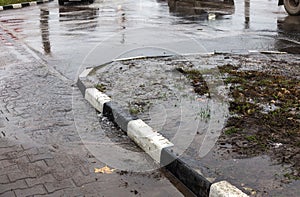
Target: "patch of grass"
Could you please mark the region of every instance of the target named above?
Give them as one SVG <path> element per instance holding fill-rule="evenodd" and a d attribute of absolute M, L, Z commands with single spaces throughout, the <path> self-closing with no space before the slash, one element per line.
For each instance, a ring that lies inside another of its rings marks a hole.
<path fill-rule="evenodd" d="M 139 108 L 130 108 L 129 110 L 130 114 L 135 115 L 139 114 L 141 112 Z"/>
<path fill-rule="evenodd" d="M 227 135 L 231 135 L 240 131 L 240 129 L 235 127 L 232 127 L 227 129 L 223 132 Z"/>
<path fill-rule="evenodd" d="M 247 80 L 246 79 L 233 76 L 229 76 L 225 79 L 224 83 L 227 84 L 234 84 L 232 83 L 239 84 L 246 84 L 247 82 Z"/>
<path fill-rule="evenodd" d="M 258 142 L 258 140 L 256 136 L 254 135 L 249 135 L 245 137 L 245 139 L 251 142 Z"/>
<path fill-rule="evenodd" d="M 201 109 L 198 113 L 198 117 L 199 115 L 201 119 L 209 119 L 210 117 L 210 113 L 211 113 L 210 109 Z"/>
<path fill-rule="evenodd" d="M 95 85 L 95 88 L 102 92 L 105 92 L 106 90 L 106 86 L 103 84 L 99 84 Z"/>
<path fill-rule="evenodd" d="M 259 83 L 261 84 L 259 85 L 267 86 L 272 85 L 272 80 L 268 79 L 262 79 Z"/>
<path fill-rule="evenodd" d="M 149 101 L 134 101 L 129 103 L 128 104 L 128 109 L 130 114 L 135 115 L 140 114 L 138 113 L 143 113 L 147 110 L 149 110 L 153 103 L 152 103 Z"/>
<path fill-rule="evenodd" d="M 250 115 L 254 113 L 258 109 L 257 105 L 256 105 L 252 103 L 246 102 L 239 101 L 241 102 L 239 102 L 235 101 L 237 102 L 230 102 L 230 108 L 229 108 L 231 112 L 238 114 L 246 115 Z"/>
<path fill-rule="evenodd" d="M 190 81 L 192 86 L 193 86 L 194 90 L 194 92 L 200 95 L 204 95 L 208 94 L 208 98 L 209 96 L 210 98 L 209 89 L 205 80 L 203 77 L 203 71 L 199 69 L 184 69 L 180 67 L 176 68 L 176 70 L 185 75 Z"/>
<path fill-rule="evenodd" d="M 285 175 L 284 173 L 284 177 L 290 180 L 300 180 L 300 177 L 294 175 L 290 173 L 286 173 Z"/>
<path fill-rule="evenodd" d="M 167 100 L 168 98 L 168 97 L 167 93 L 163 92 L 162 91 L 160 96 L 163 100 Z"/>
<path fill-rule="evenodd" d="M 12 4 L 16 4 L 24 2 L 30 2 L 35 0 L 0 0 L 0 6 L 8 5 Z"/>
<path fill-rule="evenodd" d="M 234 66 L 230 64 L 225 64 L 227 65 L 219 66 L 218 65 L 218 70 L 219 68 L 220 72 L 225 73 L 229 73 L 233 71 L 234 69 L 234 71 L 238 69 L 238 67 L 236 66 Z"/>

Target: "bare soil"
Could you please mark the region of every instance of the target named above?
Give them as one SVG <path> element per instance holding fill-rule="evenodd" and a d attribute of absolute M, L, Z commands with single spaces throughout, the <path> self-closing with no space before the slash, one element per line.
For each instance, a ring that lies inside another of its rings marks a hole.
<path fill-rule="evenodd" d="M 269 58 L 259 60 L 246 57 L 242 57 L 237 65 L 225 64 L 218 67 L 226 85 L 229 89 L 230 105 L 229 110 L 231 115 L 228 119 L 222 134 L 217 142 L 223 146 L 229 144 L 227 153 L 233 158 L 241 159 L 267 154 L 278 164 L 287 164 L 291 166 L 291 172 L 284 175 L 285 181 L 294 180 L 300 180 L 300 98 L 299 63 L 295 62 L 289 62 L 281 60 Z M 201 75 L 204 71 L 190 70 L 181 70 L 190 79 L 195 92 L 199 94 L 204 94 L 209 90 Z"/>
<path fill-rule="evenodd" d="M 275 179 L 283 183 L 287 183 L 300 180 L 300 77 L 300 60 L 297 56 L 286 54 L 251 54 L 246 55 L 236 54 L 216 54 L 211 55 L 184 57 L 144 59 L 116 62 L 106 69 L 100 69 L 96 76 L 94 83 L 98 89 L 117 99 L 123 106 L 127 107 L 131 113 L 147 120 L 147 113 L 150 103 L 163 101 L 170 102 L 174 95 L 186 94 L 199 100 L 215 98 L 214 89 L 217 89 L 221 99 L 229 104 L 229 115 L 214 150 L 218 152 L 220 157 L 226 159 L 244 159 L 267 155 L 273 164 L 284 166 L 284 174 L 279 176 L 274 175 Z M 174 133 L 168 133 L 165 128 L 161 131 L 167 137 L 172 137 Z M 217 77 L 221 78 L 222 83 L 210 83 Z M 118 93 L 123 95 L 118 98 Z M 176 107 L 176 102 L 171 105 Z M 119 81 L 114 87 L 115 81 Z M 133 88 L 132 84 L 138 86 Z"/>

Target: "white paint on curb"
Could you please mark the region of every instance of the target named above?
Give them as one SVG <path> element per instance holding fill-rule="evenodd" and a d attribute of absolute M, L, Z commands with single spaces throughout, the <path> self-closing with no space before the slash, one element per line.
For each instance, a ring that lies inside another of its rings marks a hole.
<path fill-rule="evenodd" d="M 95 88 L 87 88 L 85 92 L 85 99 L 95 108 L 101 113 L 103 113 L 103 105 L 107 102 L 111 101 L 111 99 L 105 94 L 101 92 Z"/>
<path fill-rule="evenodd" d="M 88 75 L 93 69 L 94 68 L 87 68 L 89 69 L 85 69 L 79 76 L 79 78 L 86 78 Z"/>
<path fill-rule="evenodd" d="M 260 53 L 265 54 L 288 54 L 286 52 L 274 51 L 260 51 Z"/>
<path fill-rule="evenodd" d="M 49 2 L 49 0 L 43 0 L 44 3 Z"/>
<path fill-rule="evenodd" d="M 123 61 L 136 59 L 140 59 L 147 58 L 147 56 L 133 56 L 135 57 L 130 57 L 122 58 L 114 59 L 114 61 Z"/>
<path fill-rule="evenodd" d="M 30 6 L 37 5 L 37 2 L 29 2 Z"/>
<path fill-rule="evenodd" d="M 224 181 L 220 181 L 222 182 L 213 183 L 211 186 L 210 190 L 209 197 L 248 197 L 248 195 L 247 195 L 237 188 L 229 183 L 230 182 Z"/>
<path fill-rule="evenodd" d="M 274 51 L 265 51 L 251 50 L 247 50 L 247 52 L 251 54 L 251 53 L 255 53 L 270 54 L 287 54 L 286 52 Z M 220 53 L 217 51 L 213 51 L 215 52 L 198 53 L 188 53 L 182 54 L 183 56 L 198 55 L 215 55 L 216 53 Z M 227 52 L 220 52 L 222 53 L 230 53 L 229 51 Z"/>
<path fill-rule="evenodd" d="M 214 52 L 204 52 L 202 53 L 185 53 L 180 55 L 185 56 L 199 55 L 213 55 L 216 53 Z"/>
<path fill-rule="evenodd" d="M 22 5 L 20 4 L 12 4 L 14 10 L 15 9 L 22 8 Z"/>
<path fill-rule="evenodd" d="M 249 53 L 259 53 L 259 51 L 257 50 L 248 50 Z"/>
<path fill-rule="evenodd" d="M 3 6 L 0 6 L 0 11 L 2 11 L 3 10 Z"/>
<path fill-rule="evenodd" d="M 135 142 L 149 155 L 157 162 L 160 163 L 161 152 L 163 148 L 170 147 L 174 146 L 171 142 L 164 137 L 162 135 L 155 131 L 153 129 L 140 119 L 136 120 L 133 120 L 128 123 L 127 130 L 127 135 Z"/>

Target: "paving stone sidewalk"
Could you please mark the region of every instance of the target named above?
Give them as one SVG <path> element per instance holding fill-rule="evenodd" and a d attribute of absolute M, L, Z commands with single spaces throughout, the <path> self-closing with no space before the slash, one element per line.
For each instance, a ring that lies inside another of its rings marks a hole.
<path fill-rule="evenodd" d="M 160 171 L 140 173 L 123 173 L 117 170 L 111 174 L 94 173 L 94 168 L 100 168 L 106 165 L 99 161 L 85 149 L 76 130 L 72 105 L 72 90 L 75 86 L 73 82 L 68 80 L 62 75 L 53 70 L 27 50 L 22 41 L 5 31 L 0 24 L 0 196 L 129 196 L 183 196 Z M 87 109 L 80 114 L 87 124 L 91 121 L 98 121 L 95 111 L 86 104 Z M 91 127 L 91 130 L 97 131 L 97 127 Z M 75 90 L 81 98 L 79 90 Z M 91 111 L 95 114 L 88 115 Z"/>
<path fill-rule="evenodd" d="M 87 159 L 79 155 L 70 155 L 62 153 L 46 147 L 39 147 L 23 144 L 3 138 L 0 138 L 0 196 L 137 196 L 179 196 L 178 192 L 168 191 L 170 185 L 166 184 L 166 180 L 161 179 L 159 173 L 150 174 L 121 175 L 121 173 L 105 174 L 94 173 L 93 167 L 104 165 L 92 158 Z M 145 176 L 148 177 L 145 184 Z M 154 186 L 156 189 L 152 190 Z"/>

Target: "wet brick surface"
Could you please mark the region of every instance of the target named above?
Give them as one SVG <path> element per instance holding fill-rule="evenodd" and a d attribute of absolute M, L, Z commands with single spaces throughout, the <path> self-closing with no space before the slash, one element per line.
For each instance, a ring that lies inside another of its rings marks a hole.
<path fill-rule="evenodd" d="M 0 44 L 0 125 L 0 196 L 79 196 L 133 196 L 137 195 L 142 196 L 182 196 L 165 177 L 156 178 L 159 171 L 137 174 L 121 175 L 116 173 L 106 174 L 94 173 L 94 167 L 102 168 L 105 164 L 88 156 L 88 152 L 82 145 L 75 126 L 72 107 L 72 89 L 75 83 L 67 80 L 61 75 L 52 70 L 43 62 L 32 55 L 17 38 L 9 35 L 0 25 L 0 33 L 1 37 Z M 82 117 L 88 117 L 83 111 Z"/>

